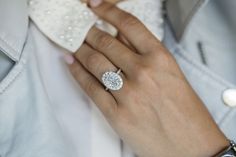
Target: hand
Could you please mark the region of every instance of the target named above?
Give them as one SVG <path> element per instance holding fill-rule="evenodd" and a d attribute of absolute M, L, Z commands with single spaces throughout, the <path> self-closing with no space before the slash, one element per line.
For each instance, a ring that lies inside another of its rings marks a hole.
<path fill-rule="evenodd" d="M 122 0 L 104 0 L 107 2 L 111 2 L 109 3 L 115 4 L 121 1 L 124 1 Z M 100 3 L 101 3 L 102 0 L 97 0 L 99 1 L 95 0 L 97 1 L 94 3 L 96 5 Z M 83 2 L 88 3 L 89 0 L 80 0 Z"/>
<path fill-rule="evenodd" d="M 145 157 L 172 157 L 176 156 L 187 157 L 208 157 L 215 154 L 228 145 L 228 141 L 221 131 L 220 131 L 201 101 L 186 80 L 175 60 L 165 48 L 145 27 L 139 20 L 127 13 L 122 11 L 109 3 L 103 2 L 100 6 L 93 8 L 94 12 L 103 19 L 114 25 L 124 37 L 126 40 L 119 40 L 96 28 L 92 28 L 88 34 L 85 42 L 74 56 L 75 58 L 74 62 L 70 65 L 70 69 L 75 78 L 84 90 L 92 99 L 102 112 L 110 124 L 125 142 L 130 145 L 137 155 Z M 101 83 L 102 74 L 107 71 L 115 71 L 121 67 L 124 81 L 124 87 L 118 91 L 106 91 Z"/>

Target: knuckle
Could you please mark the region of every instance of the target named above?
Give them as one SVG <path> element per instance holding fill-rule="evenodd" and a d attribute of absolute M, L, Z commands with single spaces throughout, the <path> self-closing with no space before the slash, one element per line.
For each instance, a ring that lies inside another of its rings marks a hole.
<path fill-rule="evenodd" d="M 88 69 L 93 71 L 94 70 L 96 69 L 93 69 L 97 67 L 101 65 L 98 64 L 101 64 L 101 55 L 97 53 L 92 53 L 92 54 L 88 56 L 86 61 L 86 65 L 88 68 Z"/>
<path fill-rule="evenodd" d="M 145 78 L 149 75 L 150 71 L 151 71 L 149 67 L 143 66 L 142 65 L 139 69 L 139 73 L 138 71 L 140 77 L 142 78 L 145 77 Z"/>
<path fill-rule="evenodd" d="M 100 33 L 102 32 L 98 33 L 96 40 L 96 44 L 98 49 L 106 49 L 110 48 L 114 41 L 114 39 L 109 35 L 105 33 Z"/>
<path fill-rule="evenodd" d="M 120 26 L 122 29 L 127 30 L 131 27 L 136 26 L 139 24 L 139 20 L 135 17 L 129 13 L 124 13 L 126 14 L 121 15 Z"/>
<path fill-rule="evenodd" d="M 94 82 L 90 81 L 87 81 L 89 82 L 85 85 L 84 89 L 89 96 L 91 97 L 95 97 L 95 96 L 97 92 L 96 93 L 97 90 L 96 85 L 95 87 Z"/>
<path fill-rule="evenodd" d="M 157 43 L 153 43 L 151 47 L 148 49 L 150 49 L 150 53 L 152 56 L 152 57 L 161 59 L 161 60 L 163 59 L 164 61 L 169 59 L 170 58 L 170 54 L 162 44 L 155 42 Z"/>
<path fill-rule="evenodd" d="M 130 112 L 125 109 L 125 107 L 121 107 L 119 110 L 119 114 L 117 116 L 117 122 L 116 124 L 118 128 L 122 128 L 126 127 L 127 129 L 127 125 L 129 127 L 131 127 L 137 126 L 137 119 L 135 119 L 133 113 Z"/>
<path fill-rule="evenodd" d="M 172 62 L 173 62 L 174 58 L 168 50 L 161 45 L 162 46 L 158 45 L 160 46 L 154 44 L 152 48 L 151 46 L 149 49 L 150 50 L 147 56 L 148 62 L 156 64 L 158 64 L 157 68 L 158 67 L 160 67 L 161 65 L 165 66 L 163 65 L 167 65 Z"/>
<path fill-rule="evenodd" d="M 152 70 L 149 66 L 142 64 L 137 64 L 135 68 L 134 73 L 135 77 L 138 82 L 142 82 L 147 81 L 148 78 Z"/>
<path fill-rule="evenodd" d="M 147 45 L 150 47 L 148 47 L 148 51 L 151 53 L 155 53 L 154 54 L 158 51 L 163 51 L 160 49 L 162 49 L 159 43 L 158 44 L 158 40 L 157 42 L 155 38 L 152 43 L 151 41 L 151 44 Z"/>
<path fill-rule="evenodd" d="M 74 77 L 77 78 L 77 77 L 79 73 L 78 67 L 74 65 L 72 65 L 70 69 L 71 72 Z"/>
<path fill-rule="evenodd" d="M 130 86 L 126 86 L 123 90 L 124 94 L 125 92 L 126 97 L 125 101 L 129 101 L 129 102 L 133 101 L 134 95 L 136 92 L 134 89 L 131 82 L 130 84 L 129 82 Z"/>
<path fill-rule="evenodd" d="M 133 71 L 135 75 L 138 75 L 139 73 L 139 71 L 142 67 L 143 66 L 139 63 L 138 63 L 134 65 L 134 70 Z"/>
<path fill-rule="evenodd" d="M 155 57 L 158 64 L 160 68 L 165 68 L 169 67 L 173 62 L 174 64 L 174 59 L 170 53 L 161 51 L 162 52 L 158 52 L 156 55 L 156 57 Z"/>
<path fill-rule="evenodd" d="M 97 63 L 96 58 L 97 60 L 97 55 L 96 54 L 92 54 L 88 56 L 86 62 L 86 67 L 88 67 L 88 69 L 89 69 L 95 66 Z"/>
<path fill-rule="evenodd" d="M 105 107 L 103 111 L 105 116 L 106 117 L 108 118 L 106 119 L 113 120 L 115 113 L 116 115 L 117 109 L 117 105 L 115 104 L 109 103 L 107 103 L 112 105 L 108 107 Z"/>

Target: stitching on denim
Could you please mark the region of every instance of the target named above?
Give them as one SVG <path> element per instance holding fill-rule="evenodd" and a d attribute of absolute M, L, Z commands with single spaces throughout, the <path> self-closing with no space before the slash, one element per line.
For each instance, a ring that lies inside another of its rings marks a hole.
<path fill-rule="evenodd" d="M 192 19 L 196 14 L 202 6 L 204 3 L 205 2 L 207 2 L 207 0 L 198 0 L 198 2 L 194 5 L 192 9 L 189 13 L 185 19 L 183 23 L 183 26 L 181 30 L 180 31 L 180 39 L 179 37 L 180 41 L 181 41 L 187 27 L 190 23 L 190 22 Z"/>
<path fill-rule="evenodd" d="M 219 122 L 219 126 L 223 125 L 223 124 L 227 119 L 231 118 L 231 114 L 232 116 L 235 112 L 236 114 L 235 110 L 236 112 L 236 109 L 229 109 L 224 115 L 220 121 Z"/>
<path fill-rule="evenodd" d="M 177 54 L 183 58 L 187 61 L 188 61 L 188 63 L 192 65 L 198 69 L 200 71 L 211 78 L 211 79 L 215 80 L 218 84 L 227 88 L 227 87 L 230 88 L 234 87 L 236 86 L 232 84 L 223 80 L 217 76 L 214 75 L 214 73 L 213 75 L 211 71 L 207 71 L 207 69 L 205 69 L 202 67 L 200 66 L 202 65 L 197 64 L 196 61 L 195 61 L 191 59 L 187 56 L 186 55 L 179 52 L 179 50 L 186 51 L 179 45 L 174 49 L 176 50 L 174 50 L 176 54 Z"/>
<path fill-rule="evenodd" d="M 4 93 L 9 86 L 12 85 L 13 82 L 18 78 L 19 78 L 18 76 L 20 75 L 25 68 L 24 69 L 25 63 L 22 62 L 17 64 L 20 64 L 15 66 L 19 66 L 17 67 L 12 67 L 15 68 L 11 70 L 15 70 L 10 72 L 12 74 L 5 76 L 7 77 L 3 80 L 4 81 L 0 83 L 1 84 L 0 88 L 1 86 L 0 91 L 0 95 Z M 14 77 L 9 76 L 11 75 Z M 5 81 L 7 82 L 4 82 Z"/>
<path fill-rule="evenodd" d="M 12 51 L 13 53 L 14 51 L 14 54 L 6 52 L 7 54 L 8 55 L 12 57 L 13 59 L 14 57 L 13 61 L 17 56 L 17 55 L 21 53 L 19 49 L 17 50 L 15 47 L 2 37 L 0 39 L 2 43 L 6 45 L 7 47 L 7 49 L 11 49 Z"/>
<path fill-rule="evenodd" d="M 24 54 L 28 52 L 23 52 L 24 50 L 25 44 L 22 51 L 22 55 L 20 59 L 17 64 L 18 65 L 15 65 L 9 73 L 3 80 L 0 84 L 0 95 L 4 94 L 5 91 L 11 86 L 13 82 L 17 80 L 18 77 L 19 79 L 19 76 L 25 68 L 25 67 L 27 60 L 27 54 Z"/>

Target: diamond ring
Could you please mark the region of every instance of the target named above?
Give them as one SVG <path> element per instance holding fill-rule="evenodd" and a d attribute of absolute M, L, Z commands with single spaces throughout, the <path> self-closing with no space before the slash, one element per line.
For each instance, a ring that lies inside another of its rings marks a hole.
<path fill-rule="evenodd" d="M 120 77 L 121 69 L 120 69 L 116 72 L 111 71 L 105 72 L 102 76 L 102 81 L 104 85 L 106 88 L 106 90 L 110 90 L 108 89 L 116 91 L 121 89 L 123 85 L 123 80 L 121 76 Z"/>

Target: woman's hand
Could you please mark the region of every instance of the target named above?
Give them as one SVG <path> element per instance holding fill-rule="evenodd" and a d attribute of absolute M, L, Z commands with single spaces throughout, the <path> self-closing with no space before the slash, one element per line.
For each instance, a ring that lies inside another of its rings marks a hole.
<path fill-rule="evenodd" d="M 115 4 L 121 1 L 124 1 L 122 0 L 104 0 L 104 1 L 109 2 L 113 4 Z M 101 3 L 102 1 L 103 0 L 97 0 L 92 4 L 95 4 L 96 5 Z M 82 0 L 80 1 L 88 3 L 89 0 Z"/>
<path fill-rule="evenodd" d="M 172 157 L 176 156 L 185 157 L 208 157 L 213 155 L 228 145 L 228 141 L 216 125 L 205 107 L 186 80 L 175 60 L 165 48 L 144 26 L 139 20 L 127 13 L 122 11 L 109 3 L 103 2 L 101 5 L 93 9 L 96 14 L 116 27 L 126 40 L 119 40 L 96 28 L 92 28 L 88 34 L 86 41 L 74 56 L 76 58 L 73 63 L 71 62 L 70 69 L 75 78 L 84 90 L 91 98 L 99 108 L 114 129 L 120 136 L 139 156 L 148 157 Z M 104 72 L 109 71 L 115 71 L 119 68 L 122 68 L 122 77 L 124 81 L 123 87 L 118 91 L 106 91 L 101 82 L 101 78 Z"/>

